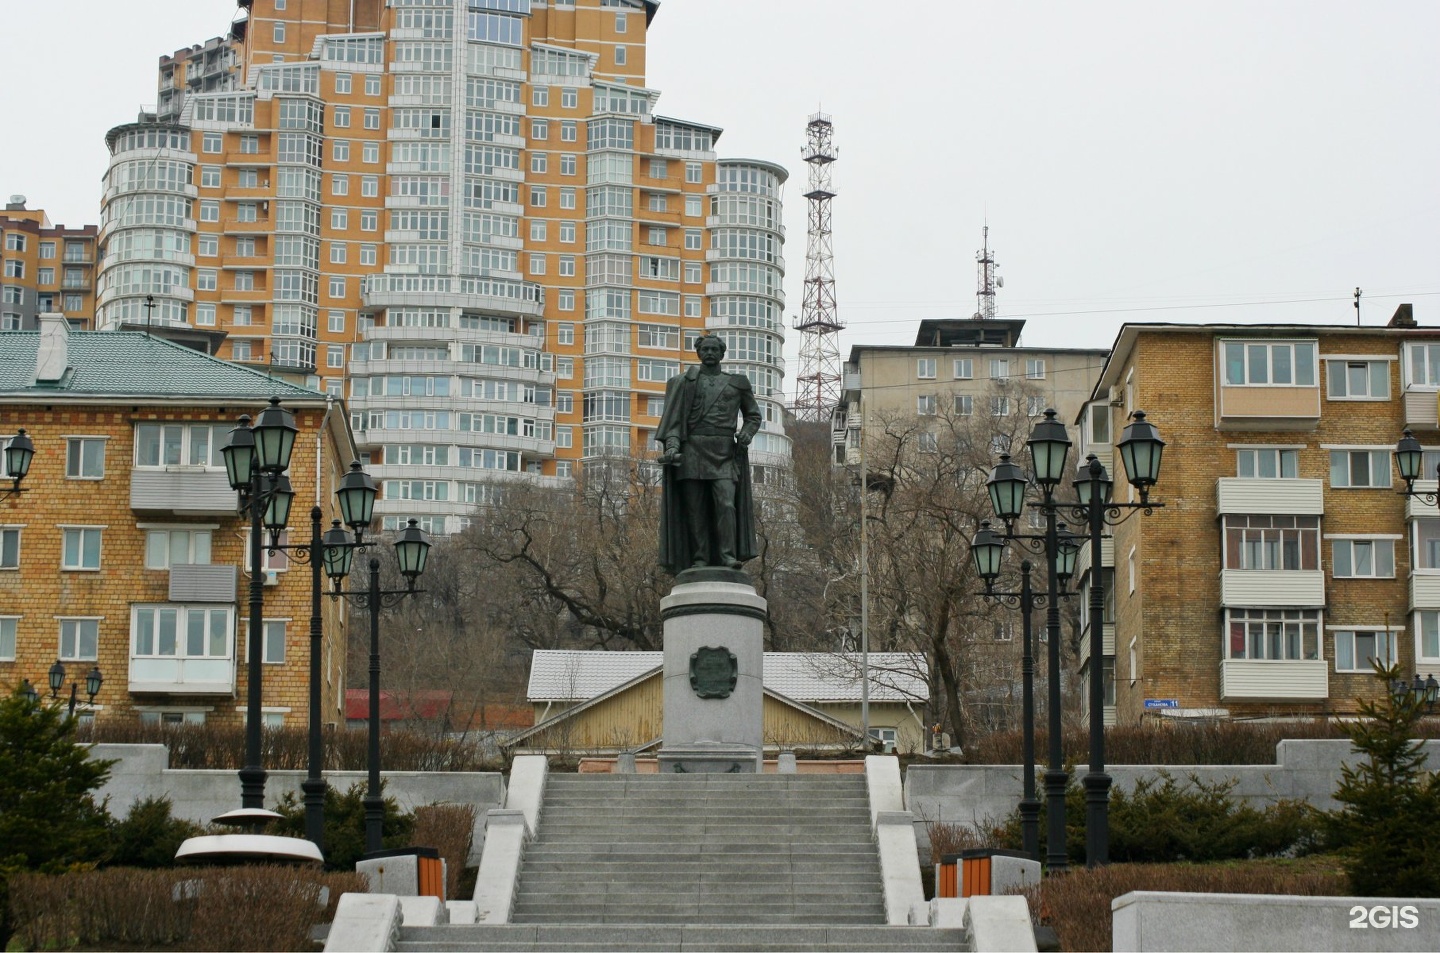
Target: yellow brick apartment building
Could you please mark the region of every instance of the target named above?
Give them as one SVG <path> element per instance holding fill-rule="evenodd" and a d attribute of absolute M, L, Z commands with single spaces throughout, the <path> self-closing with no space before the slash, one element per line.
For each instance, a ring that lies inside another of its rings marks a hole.
<path fill-rule="evenodd" d="M 0 501 L 0 683 L 7 691 L 26 679 L 42 694 L 48 690 L 47 672 L 58 659 L 66 668 L 65 693 L 78 681 L 81 716 L 108 720 L 240 724 L 244 717 L 248 621 L 248 520 L 239 516 L 220 453 L 240 414 L 256 415 L 276 395 L 293 412 L 298 430 L 289 476 L 296 494 L 286 541 L 309 542 L 309 509 L 318 502 L 329 527 L 337 483 L 355 454 L 342 406 L 321 395 L 138 331 L 70 331 L 65 317 L 42 315 L 41 330 L 0 333 L 0 448 L 23 428 L 36 450 L 20 491 Z M 264 558 L 263 712 L 267 726 L 308 724 L 310 570 L 279 551 Z M 322 719 L 342 724 L 347 610 L 342 599 L 323 605 Z M 105 681 L 92 707 L 85 700 L 85 674 L 97 665 Z"/>
<path fill-rule="evenodd" d="M 1115 528 L 1104 557 L 1113 567 L 1113 604 L 1114 704 L 1121 725 L 1164 715 L 1254 717 L 1353 713 L 1356 698 L 1374 697 L 1384 689 L 1370 676 L 1372 660 L 1399 664 L 1405 676 L 1440 674 L 1440 507 L 1405 495 L 1391 455 L 1404 429 L 1410 428 L 1425 448 L 1425 479 L 1415 489 L 1433 492 L 1440 453 L 1440 329 L 1418 327 L 1404 304 L 1387 327 L 1125 324 L 1081 420 L 1109 418 L 1102 432 L 1119 436 L 1131 411 L 1144 410 L 1167 442 L 1160 483 L 1151 497 L 1167 504 L 1151 516 L 1136 516 Z M 1122 501 L 1131 490 L 1109 459 L 1110 443 L 1089 433 L 1082 451 L 1104 455 Z"/>

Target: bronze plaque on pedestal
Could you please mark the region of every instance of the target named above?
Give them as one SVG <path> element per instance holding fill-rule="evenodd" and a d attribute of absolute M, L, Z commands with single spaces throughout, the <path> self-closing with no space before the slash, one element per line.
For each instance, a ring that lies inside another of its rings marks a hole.
<path fill-rule="evenodd" d="M 701 647 L 690 657 L 690 681 L 692 688 L 700 698 L 728 698 L 734 690 L 738 680 L 738 664 L 736 655 L 724 647 Z"/>

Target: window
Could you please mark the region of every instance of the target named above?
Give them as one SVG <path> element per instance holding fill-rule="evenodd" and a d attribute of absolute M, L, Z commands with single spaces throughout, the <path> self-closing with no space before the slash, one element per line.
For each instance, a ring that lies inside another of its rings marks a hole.
<path fill-rule="evenodd" d="M 334 140 L 332 146 L 332 153 L 334 161 L 343 163 L 349 161 L 350 157 L 350 142 L 347 140 Z"/>
<path fill-rule="evenodd" d="M 1045 398 L 1041 396 L 1030 395 L 1026 397 L 1026 414 L 1030 417 L 1038 417 L 1042 416 L 1047 408 Z"/>
<path fill-rule="evenodd" d="M 702 233 L 700 229 L 690 229 L 686 228 L 684 234 L 684 247 L 688 250 L 699 250 L 702 246 Z"/>
<path fill-rule="evenodd" d="M 549 103 L 549 86 L 536 86 L 532 88 L 532 106 L 539 107 L 548 107 Z"/>
<path fill-rule="evenodd" d="M 1046 375 L 1046 363 L 1044 359 L 1026 359 L 1026 378 L 1033 380 L 1043 380 Z"/>
<path fill-rule="evenodd" d="M 683 279 L 685 283 L 694 284 L 700 284 L 702 281 L 702 265 L 697 262 L 685 262 L 683 265 Z"/>
<path fill-rule="evenodd" d="M 572 187 L 562 187 L 560 190 L 560 209 L 576 209 L 576 190 Z"/>
<path fill-rule="evenodd" d="M 575 222 L 571 221 L 563 221 L 559 223 L 559 241 L 563 243 L 575 244 L 577 231 Z"/>
<path fill-rule="evenodd" d="M 701 298 L 694 296 L 685 296 L 683 302 L 684 316 L 689 317 L 698 318 L 702 316 L 702 309 Z"/>
<path fill-rule="evenodd" d="M 1010 398 L 1007 396 L 991 396 L 990 401 L 991 411 L 991 415 L 995 417 L 1002 417 L 1010 415 Z"/>
<path fill-rule="evenodd" d="M 1394 539 L 1337 539 L 1332 541 L 1332 570 L 1334 578 L 1395 578 Z"/>
<path fill-rule="evenodd" d="M 337 174 L 332 176 L 332 195 L 337 196 L 345 196 L 349 194 L 349 176 Z"/>
<path fill-rule="evenodd" d="M 16 656 L 16 639 L 18 623 L 18 617 L 10 616 L 0 618 L 0 661 L 13 661 Z"/>
<path fill-rule="evenodd" d="M 578 108 L 578 90 L 571 87 L 564 87 L 561 92 L 561 108 L 570 109 Z"/>
<path fill-rule="evenodd" d="M 1316 348 L 1314 342 L 1227 341 L 1222 344 L 1225 364 L 1223 382 L 1228 386 L 1316 386 Z"/>
<path fill-rule="evenodd" d="M 194 564 L 205 565 L 210 564 L 212 533 L 210 529 L 166 529 L 146 530 L 145 568 L 159 570 L 168 569 L 176 565 Z"/>
<path fill-rule="evenodd" d="M 381 76 L 372 74 L 365 77 L 365 85 L 364 92 L 366 96 L 377 96 L 381 95 Z"/>
<path fill-rule="evenodd" d="M 1128 584 L 1128 592 L 1133 595 L 1135 593 L 1137 584 L 1137 573 L 1136 550 L 1133 546 L 1127 554 Z"/>
<path fill-rule="evenodd" d="M 241 291 L 252 291 L 254 288 L 254 272 L 246 270 L 234 272 L 234 290 Z"/>
<path fill-rule="evenodd" d="M 702 215 L 702 197 L 697 195 L 685 195 L 685 215 L 688 217 L 697 217 Z"/>
<path fill-rule="evenodd" d="M 936 376 L 936 359 L 932 358 L 919 358 L 916 362 L 916 371 L 918 379 L 934 379 Z"/>
<path fill-rule="evenodd" d="M 223 138 L 221 133 L 208 133 L 203 133 L 202 142 L 202 152 L 209 154 L 217 154 L 222 152 L 222 146 Z"/>
<path fill-rule="evenodd" d="M 361 211 L 361 231 L 376 231 L 378 228 L 378 210 L 369 209 Z"/>
<path fill-rule="evenodd" d="M 570 392 L 563 392 L 556 395 L 556 410 L 557 414 L 572 414 L 574 411 L 574 395 Z"/>
<path fill-rule="evenodd" d="M 334 91 L 338 94 L 342 94 L 349 95 L 352 91 L 352 74 L 337 72 L 334 76 Z M 277 9 L 281 8 L 277 5 Z"/>
<path fill-rule="evenodd" d="M 541 152 L 531 153 L 530 168 L 531 173 L 540 174 L 546 173 L 548 168 L 548 154 Z"/>
<path fill-rule="evenodd" d="M 989 364 L 989 375 L 991 379 L 998 380 L 1007 380 L 1010 375 L 1008 359 L 990 359 Z"/>
<path fill-rule="evenodd" d="M 97 661 L 99 618 L 71 618 L 60 620 L 59 659 L 63 661 Z"/>
<path fill-rule="evenodd" d="M 348 256 L 348 245 L 343 242 L 332 242 L 330 246 L 330 262 L 334 264 L 342 264 L 346 263 Z"/>
<path fill-rule="evenodd" d="M 547 189 L 543 186 L 531 186 L 529 190 L 530 196 L 530 203 L 532 207 L 545 207 L 547 204 Z"/>
<path fill-rule="evenodd" d="M 330 276 L 328 292 L 330 298 L 344 298 L 346 295 L 346 278 L 339 276 Z"/>
<path fill-rule="evenodd" d="M 201 188 L 219 188 L 221 185 L 221 170 L 220 166 L 206 165 L 201 167 L 200 184 Z"/>
<path fill-rule="evenodd" d="M 575 155 L 571 154 L 562 154 L 560 157 L 560 172 L 562 176 L 573 176 L 577 174 L 577 160 Z"/>
<path fill-rule="evenodd" d="M 23 278 L 25 261 L 17 259 L 8 259 L 4 261 L 4 273 L 5 277 L 14 278 Z"/>
<path fill-rule="evenodd" d="M 135 446 L 134 465 L 139 468 L 188 466 L 222 469 L 224 465 L 220 448 L 227 442 L 230 424 L 178 424 L 140 423 L 135 426 Z"/>
<path fill-rule="evenodd" d="M 104 454 L 105 440 L 101 438 L 67 438 L 67 454 L 66 477 L 73 479 L 101 479 L 104 475 Z"/>
<path fill-rule="evenodd" d="M 332 209 L 331 220 L 331 226 L 332 230 L 344 230 L 348 228 L 348 211 L 344 209 Z"/>
<path fill-rule="evenodd" d="M 373 244 L 362 244 L 360 247 L 360 264 L 374 266 L 377 262 L 377 246 Z"/>
<path fill-rule="evenodd" d="M 380 129 L 380 109 L 373 107 L 366 107 L 364 111 L 364 116 L 363 125 L 365 130 L 376 130 Z"/>
<path fill-rule="evenodd" d="M 39 259 L 54 259 L 56 256 L 56 246 L 55 242 L 41 242 L 39 248 Z M 23 239 L 24 236 L 17 235 L 16 237 Z"/>
<path fill-rule="evenodd" d="M 1397 633 L 1393 631 L 1377 630 L 1342 630 L 1334 632 L 1335 646 L 1335 672 L 1348 672 L 1373 673 L 1375 664 L 1389 666 L 1397 661 Z"/>
<path fill-rule="evenodd" d="M 219 251 L 219 245 L 218 236 L 212 235 L 201 235 L 198 240 L 198 254 L 202 257 L 214 257 L 218 255 Z"/>
<path fill-rule="evenodd" d="M 1258 660 L 1298 660 L 1319 658 L 1319 613 L 1315 610 L 1231 609 L 1227 611 L 1227 658 Z"/>
<path fill-rule="evenodd" d="M 1414 520 L 1415 551 L 1413 554 L 1415 569 L 1435 570 L 1440 569 L 1440 519 L 1426 518 Z"/>
<path fill-rule="evenodd" d="M 327 330 L 331 333 L 342 333 L 345 331 L 346 319 L 346 313 L 342 310 L 329 310 L 327 317 Z"/>
<path fill-rule="evenodd" d="M 533 242 L 544 242 L 547 238 L 547 221 L 537 219 L 530 222 L 530 240 Z"/>
<path fill-rule="evenodd" d="M 231 607 L 165 604 L 161 605 L 137 605 L 132 608 L 131 623 L 131 651 L 134 656 L 144 658 L 229 658 L 233 611 Z"/>
<path fill-rule="evenodd" d="M 1298 477 L 1298 449 L 1264 448 L 1245 448 L 1237 450 L 1237 477 L 1249 479 L 1293 479 Z"/>
<path fill-rule="evenodd" d="M 970 395 L 962 395 L 958 394 L 954 396 L 954 413 L 958 416 L 971 416 L 973 413 L 973 397 Z"/>
<path fill-rule="evenodd" d="M 652 226 L 647 229 L 647 244 L 653 246 L 665 246 L 667 243 L 667 231 L 664 227 Z"/>
<path fill-rule="evenodd" d="M 98 570 L 100 566 L 101 540 L 101 527 L 62 527 L 62 570 Z"/>
<path fill-rule="evenodd" d="M 559 258 L 559 265 L 558 274 L 563 277 L 574 277 L 576 274 L 576 260 L 574 255 L 561 255 Z"/>
<path fill-rule="evenodd" d="M 344 345 L 326 345 L 326 364 L 327 368 L 343 368 L 344 364 Z"/>
<path fill-rule="evenodd" d="M 917 447 L 920 452 L 929 453 L 933 453 L 938 451 L 938 443 L 936 434 L 928 432 L 922 432 L 917 435 Z"/>
<path fill-rule="evenodd" d="M 572 120 L 566 120 L 560 122 L 560 137 L 562 142 L 574 142 L 578 141 L 578 130 L 577 123 Z M 567 174 L 575 174 L 574 165 L 573 160 L 570 165 L 570 172 Z"/>
<path fill-rule="evenodd" d="M 1224 568 L 1232 570 L 1297 571 L 1312 571 L 1318 569 L 1319 518 L 1312 516 L 1225 515 L 1222 520 L 1225 545 Z"/>
<path fill-rule="evenodd" d="M 922 415 L 935 415 L 937 412 L 937 401 L 935 395 L 919 395 L 917 398 L 917 414 Z"/>
<path fill-rule="evenodd" d="M 337 128 L 351 128 L 351 112 L 349 106 L 337 106 L 333 108 L 333 125 Z"/>
<path fill-rule="evenodd" d="M 0 569 L 17 569 L 19 565 L 21 527 L 0 527 Z"/>
<path fill-rule="evenodd" d="M 378 142 L 368 141 L 362 143 L 362 162 L 369 164 L 377 164 L 380 160 L 380 150 Z"/>
<path fill-rule="evenodd" d="M 285 660 L 286 632 L 286 622 L 282 620 L 264 620 L 263 627 L 262 662 L 266 664 L 283 664 Z"/>
<path fill-rule="evenodd" d="M 557 328 L 557 344 L 563 346 L 573 345 L 575 342 L 575 325 L 572 323 L 560 323 Z"/>
<path fill-rule="evenodd" d="M 220 207 L 219 202 L 215 200 L 202 200 L 200 204 L 200 221 L 207 222 L 218 222 Z"/>
<path fill-rule="evenodd" d="M 627 47 L 620 45 L 616 45 L 614 52 L 615 65 L 620 66 L 626 65 L 627 61 Z"/>
<path fill-rule="evenodd" d="M 1417 612 L 1416 637 L 1416 660 L 1418 665 L 1440 665 L 1440 611 L 1428 610 Z M 0 645 L 0 654 L 3 654 L 3 645 Z"/>
<path fill-rule="evenodd" d="M 1330 481 L 1332 488 L 1387 488 L 1391 486 L 1390 453 L 1388 449 L 1374 450 L 1330 450 Z"/>
<path fill-rule="evenodd" d="M 956 358 L 953 363 L 953 378 L 959 380 L 966 380 L 973 379 L 973 359 L 969 358 Z"/>
<path fill-rule="evenodd" d="M 649 161 L 649 177 L 656 179 L 665 179 L 668 175 L 668 163 L 666 159 L 660 158 L 651 158 Z"/>
<path fill-rule="evenodd" d="M 533 275 L 544 275 L 546 272 L 546 256 L 543 254 L 531 254 L 529 257 L 529 273 Z"/>
<path fill-rule="evenodd" d="M 698 184 L 702 182 L 703 174 L 703 167 L 701 163 L 692 161 L 686 163 L 685 182 L 692 184 Z"/>
<path fill-rule="evenodd" d="M 1327 387 L 1328 399 L 1375 400 L 1389 400 L 1390 365 L 1388 361 L 1340 360 L 1326 361 Z"/>
<path fill-rule="evenodd" d="M 575 308 L 575 292 L 570 289 L 563 289 L 559 291 L 557 305 L 558 309 L 562 311 L 573 311 Z"/>
<path fill-rule="evenodd" d="M 557 357 L 554 363 L 556 377 L 566 379 L 573 378 L 574 374 L 574 359 L 569 357 Z"/>
<path fill-rule="evenodd" d="M 26 236 L 17 232 L 12 232 L 5 235 L 5 250 L 23 252 L 27 246 Z"/>
<path fill-rule="evenodd" d="M 541 119 L 531 119 L 531 138 L 535 140 L 544 140 L 548 139 L 548 121 Z"/>
<path fill-rule="evenodd" d="M 252 135 L 242 135 L 240 138 L 240 152 L 243 154 L 259 154 L 259 140 L 258 136 Z"/>
<path fill-rule="evenodd" d="M 282 21 L 276 21 L 273 26 L 272 36 L 274 44 L 281 44 L 285 42 L 286 34 L 286 24 Z"/>

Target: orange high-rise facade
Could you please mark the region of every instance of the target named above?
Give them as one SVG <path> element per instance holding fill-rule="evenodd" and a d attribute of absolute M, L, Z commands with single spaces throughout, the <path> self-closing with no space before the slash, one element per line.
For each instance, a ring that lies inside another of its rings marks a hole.
<path fill-rule="evenodd" d="M 98 326 L 152 321 L 226 332 L 219 356 L 288 371 L 347 399 L 357 439 L 384 491 L 376 510 L 389 528 L 413 517 L 433 533 L 456 532 L 506 479 L 564 480 L 588 463 L 651 451 L 666 379 L 680 370 L 696 337 L 710 330 L 726 339 L 731 369 L 751 376 L 767 419 L 750 452 L 756 467 L 786 466 L 790 446 L 782 427 L 783 168 L 769 161 L 716 159 L 717 127 L 655 115 L 658 92 L 645 86 L 646 31 L 660 4 L 635 0 L 241 0 L 248 13 L 227 37 L 161 59 L 160 111 L 110 131 Z"/>
<path fill-rule="evenodd" d="M 80 329 L 91 327 L 95 311 L 95 276 L 97 227 L 93 225 L 71 228 L 53 225 L 44 210 L 28 208 L 25 195 L 11 195 L 0 213 L 0 331 L 37 330 L 38 314 L 62 312 L 73 326 Z"/>

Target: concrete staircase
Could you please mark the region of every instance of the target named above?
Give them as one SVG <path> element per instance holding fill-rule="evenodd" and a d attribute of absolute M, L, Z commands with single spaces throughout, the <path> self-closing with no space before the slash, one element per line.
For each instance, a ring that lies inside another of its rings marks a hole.
<path fill-rule="evenodd" d="M 958 929 L 886 926 L 882 882 L 864 775 L 657 774 L 549 775 L 537 837 L 525 850 L 510 924 L 400 927 L 397 949 L 497 951 L 524 950 L 837 950 L 957 950 L 965 948 L 965 933 Z"/>

